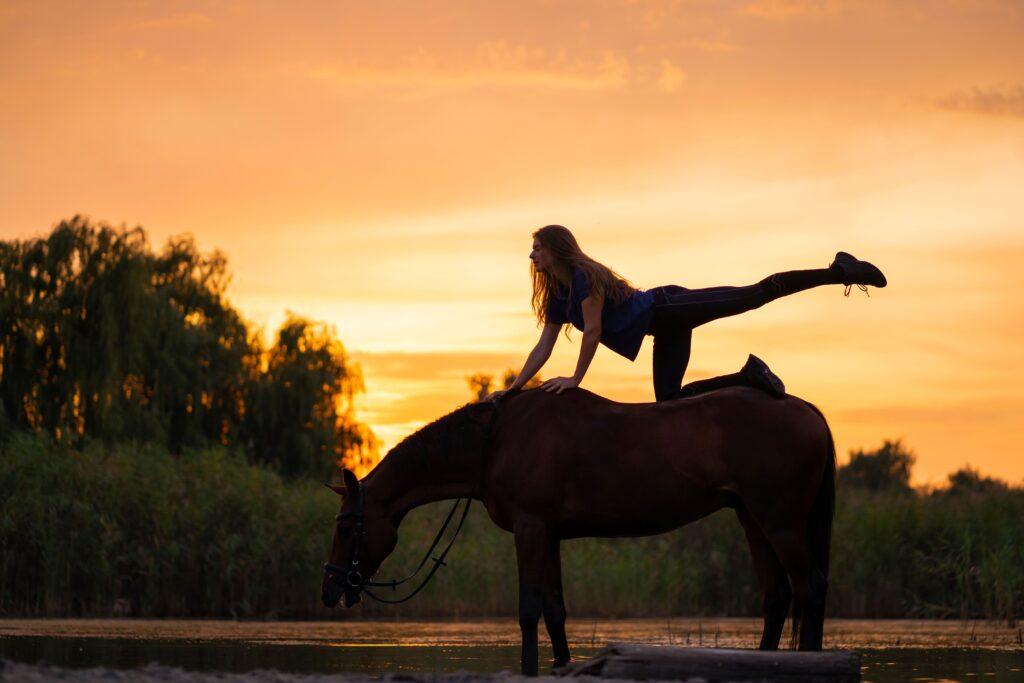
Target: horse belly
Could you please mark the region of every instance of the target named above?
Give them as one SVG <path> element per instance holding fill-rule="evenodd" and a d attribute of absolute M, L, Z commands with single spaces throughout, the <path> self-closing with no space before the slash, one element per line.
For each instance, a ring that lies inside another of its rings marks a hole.
<path fill-rule="evenodd" d="M 621 537 L 651 535 L 667 532 L 703 517 L 723 506 L 723 495 L 717 491 L 695 487 L 673 486 L 670 482 L 663 481 L 653 484 L 648 483 L 644 488 L 635 488 L 621 482 L 615 487 L 620 489 L 615 493 L 593 488 L 581 490 L 569 486 L 563 501 L 563 512 L 556 528 L 563 537 L 593 536 L 598 537 Z"/>
<path fill-rule="evenodd" d="M 706 432 L 698 440 L 680 424 L 659 419 L 647 424 L 622 424 L 616 419 L 605 419 L 584 429 L 575 424 L 558 431 L 526 432 L 518 442 L 496 451 L 486 484 L 489 515 L 500 528 L 512 529 L 521 516 L 541 521 L 563 538 L 586 536 L 610 537 L 650 535 L 666 532 L 702 517 L 723 506 L 723 479 L 711 464 L 718 460 L 710 450 L 719 441 Z M 674 444 L 689 444 L 686 448 Z"/>

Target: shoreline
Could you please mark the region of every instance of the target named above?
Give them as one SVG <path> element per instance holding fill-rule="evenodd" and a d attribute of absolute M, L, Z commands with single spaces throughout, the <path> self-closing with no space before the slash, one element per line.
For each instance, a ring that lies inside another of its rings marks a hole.
<path fill-rule="evenodd" d="M 273 621 L 193 619 L 75 618 L 0 618 L 0 637 L 91 638 L 147 640 L 227 641 L 294 645 L 409 646 L 518 645 L 520 636 L 517 622 L 513 618 L 419 619 L 402 620 L 371 618 L 336 620 L 277 620 Z M 1005 620 L 827 619 L 825 626 L 825 646 L 833 648 L 928 648 L 943 647 L 1020 649 L 1024 644 L 1024 630 L 1019 622 L 1011 626 Z M 629 640 L 660 644 L 747 647 L 755 647 L 762 631 L 760 618 L 683 618 L 661 619 L 570 619 L 566 629 L 572 647 L 596 647 L 613 640 Z"/>

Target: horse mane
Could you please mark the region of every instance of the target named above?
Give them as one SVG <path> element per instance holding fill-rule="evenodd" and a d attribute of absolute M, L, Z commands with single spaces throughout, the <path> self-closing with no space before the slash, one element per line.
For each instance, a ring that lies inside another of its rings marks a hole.
<path fill-rule="evenodd" d="M 425 468 L 430 455 L 436 453 L 452 454 L 464 448 L 467 440 L 475 436 L 482 436 L 487 425 L 486 418 L 474 416 L 474 412 L 483 412 L 492 405 L 476 402 L 470 402 L 459 407 L 427 424 L 408 435 L 392 448 L 388 453 L 368 475 L 367 480 L 386 462 L 390 466 Z"/>

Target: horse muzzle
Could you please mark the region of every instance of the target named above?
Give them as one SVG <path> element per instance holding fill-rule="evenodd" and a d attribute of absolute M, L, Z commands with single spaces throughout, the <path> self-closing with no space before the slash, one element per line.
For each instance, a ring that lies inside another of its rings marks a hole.
<path fill-rule="evenodd" d="M 329 580 L 324 580 L 322 587 L 322 601 L 325 607 L 332 608 L 338 607 L 343 597 L 343 591 L 333 582 Z"/>
<path fill-rule="evenodd" d="M 334 608 L 344 605 L 347 609 L 360 602 L 362 589 L 361 576 L 356 572 L 350 572 L 343 577 L 330 570 L 335 569 L 332 565 L 329 569 L 325 567 L 325 575 L 322 584 L 322 603 L 329 608 Z M 352 582 L 358 580 L 357 584 Z"/>

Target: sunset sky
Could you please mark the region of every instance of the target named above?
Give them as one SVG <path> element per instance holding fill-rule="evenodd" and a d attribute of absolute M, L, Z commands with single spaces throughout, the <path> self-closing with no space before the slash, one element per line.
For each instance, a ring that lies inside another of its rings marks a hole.
<path fill-rule="evenodd" d="M 540 333 L 530 311 L 529 236 L 540 225 L 559 222 L 573 230 L 585 251 L 641 286 L 749 284 L 776 270 L 827 266 L 839 248 L 879 264 L 890 287 L 844 298 L 841 287 L 820 288 L 697 330 L 688 380 L 737 370 L 751 351 L 768 361 L 792 392 L 820 405 L 831 422 L 841 454 L 901 436 L 919 455 L 914 481 L 937 484 L 965 463 L 1020 484 L 1024 475 L 1024 3 L 1007 0 L 825 0 L 493 2 L 2 2 L 0 15 L 0 239 L 38 237 L 78 212 L 101 222 L 145 226 L 156 248 L 170 235 L 192 232 L 203 249 L 225 251 L 234 276 L 229 298 L 250 320 L 272 332 L 288 310 L 331 322 L 366 376 L 359 410 L 388 448 L 410 431 L 470 399 L 465 376 L 520 366 Z M 602 346 L 582 386 L 619 401 L 652 401 L 650 338 L 633 364 Z M 542 376 L 571 375 L 582 335 L 561 338 Z"/>

